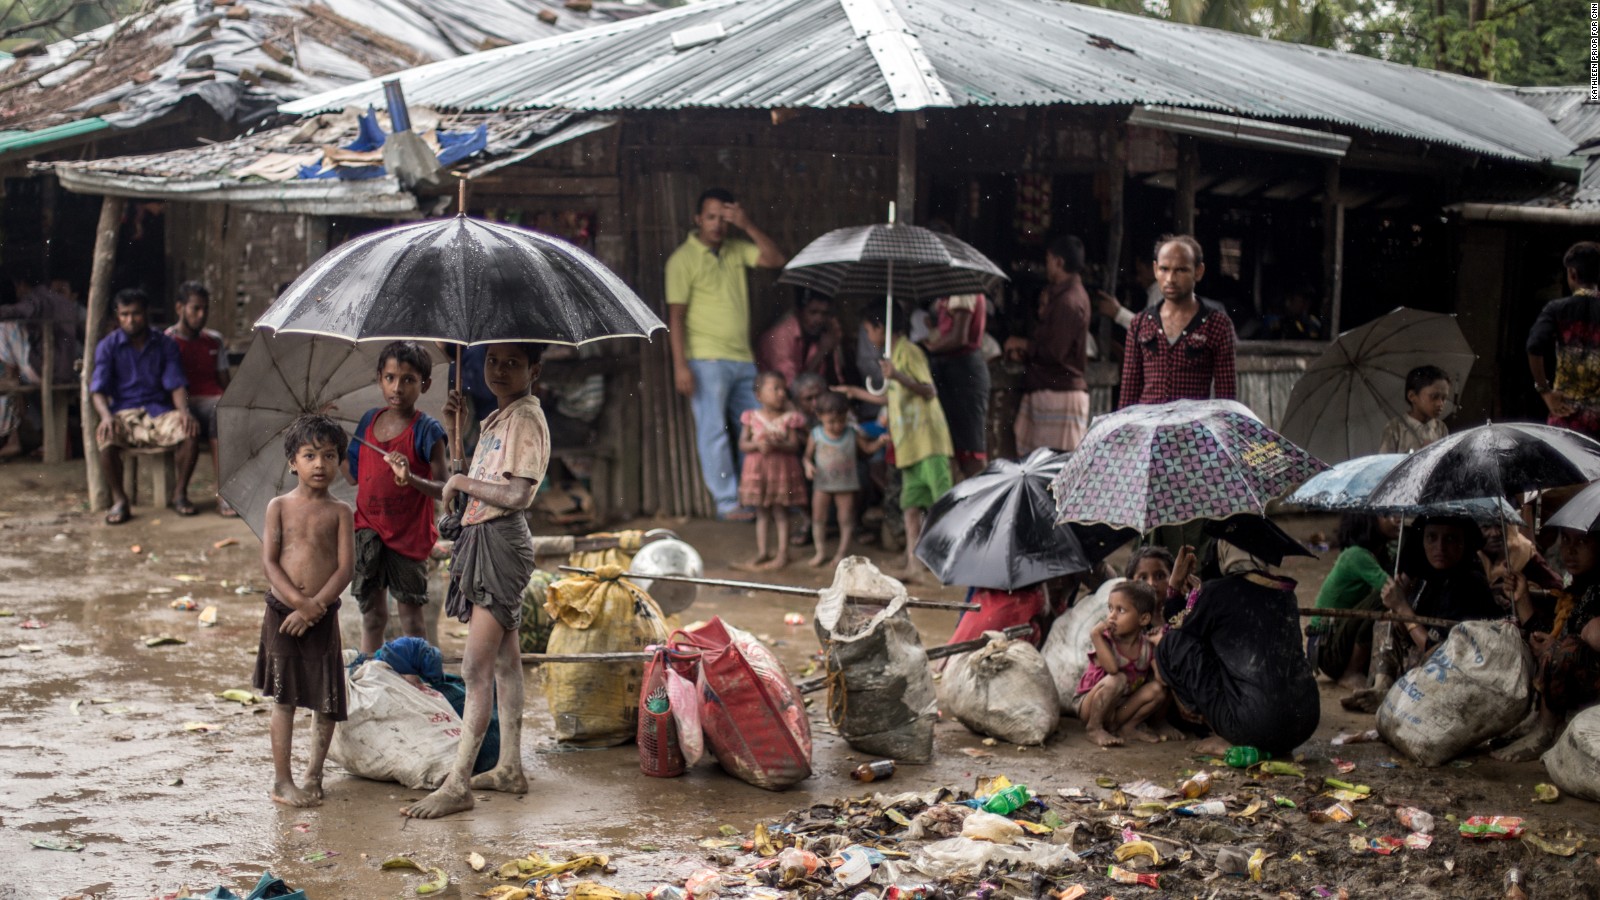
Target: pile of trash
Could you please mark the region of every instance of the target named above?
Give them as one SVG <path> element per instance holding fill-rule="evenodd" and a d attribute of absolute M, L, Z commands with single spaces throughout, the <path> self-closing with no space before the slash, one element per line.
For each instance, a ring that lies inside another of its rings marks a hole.
<path fill-rule="evenodd" d="M 1306 771 L 1328 763 L 1235 759 L 1240 769 L 1216 759 L 1167 783 L 1097 779 L 1093 784 L 1036 791 L 999 775 L 978 778 L 970 791 L 940 788 L 924 792 L 878 793 L 797 809 L 744 835 L 730 825 L 699 843 L 704 861 L 684 880 L 636 894 L 609 888 L 592 879 L 616 872 L 603 857 L 574 857 L 582 871 L 560 876 L 526 877 L 515 861 L 497 870 L 531 894 L 492 889 L 483 896 L 582 897 L 586 900 L 781 900 L 848 897 L 858 900 L 950 900 L 954 898 L 1050 900 L 1134 896 L 1157 890 L 1176 896 L 1268 896 L 1336 898 L 1380 896 L 1403 884 L 1406 897 L 1503 897 L 1508 878 L 1544 896 L 1573 896 L 1594 877 L 1593 843 L 1571 828 L 1542 834 L 1519 817 L 1460 816 L 1412 798 L 1392 797 L 1356 782 L 1345 761 L 1333 761 L 1338 777 Z"/>

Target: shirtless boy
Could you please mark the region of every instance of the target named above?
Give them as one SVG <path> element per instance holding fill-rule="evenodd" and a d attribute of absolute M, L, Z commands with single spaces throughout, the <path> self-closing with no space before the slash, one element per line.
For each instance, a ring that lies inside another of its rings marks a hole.
<path fill-rule="evenodd" d="M 336 422 L 322 415 L 302 415 L 292 423 L 285 438 L 285 454 L 299 485 L 268 503 L 264 530 L 262 560 L 269 583 L 253 685 L 275 701 L 269 730 L 276 779 L 270 796 L 276 802 L 296 808 L 321 805 L 323 767 L 336 722 L 346 720 L 345 678 L 337 613 L 341 593 L 351 580 L 354 561 L 353 514 L 351 508 L 328 493 L 337 476 L 348 439 Z M 296 785 L 290 773 L 294 717 L 297 706 L 314 711 L 313 743 L 303 785 Z"/>

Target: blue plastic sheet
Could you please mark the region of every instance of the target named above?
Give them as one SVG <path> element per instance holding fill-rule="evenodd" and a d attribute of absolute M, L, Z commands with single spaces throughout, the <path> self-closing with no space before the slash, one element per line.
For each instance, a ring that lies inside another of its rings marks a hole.
<path fill-rule="evenodd" d="M 457 132 L 440 131 L 436 134 L 440 147 L 437 157 L 442 166 L 447 166 L 487 149 L 487 129 L 484 124 L 472 130 Z M 301 167 L 297 177 L 304 180 L 335 179 L 351 181 L 368 180 L 384 176 L 388 172 L 383 165 L 352 166 L 348 165 L 327 167 L 320 161 L 318 163 Z M 358 117 L 358 135 L 351 143 L 344 145 L 342 149 L 357 152 L 366 152 L 381 149 L 388 137 L 378 123 L 376 111 L 370 106 L 368 112 Z"/>

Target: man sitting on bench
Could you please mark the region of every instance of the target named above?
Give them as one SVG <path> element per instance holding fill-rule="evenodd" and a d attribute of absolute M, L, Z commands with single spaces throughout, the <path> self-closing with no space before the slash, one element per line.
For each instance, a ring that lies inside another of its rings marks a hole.
<path fill-rule="evenodd" d="M 131 517 L 130 500 L 123 486 L 123 449 L 173 448 L 176 477 L 169 503 L 180 516 L 192 516 L 197 512 L 187 497 L 188 485 L 197 459 L 199 424 L 189 411 L 187 385 L 181 364 L 181 353 L 175 341 L 148 326 L 148 297 L 142 290 L 132 288 L 119 291 L 113 300 L 119 328 L 97 344 L 91 384 L 93 406 L 99 418 L 96 434 L 103 471 L 114 504 L 106 516 L 107 524 L 122 524 Z"/>

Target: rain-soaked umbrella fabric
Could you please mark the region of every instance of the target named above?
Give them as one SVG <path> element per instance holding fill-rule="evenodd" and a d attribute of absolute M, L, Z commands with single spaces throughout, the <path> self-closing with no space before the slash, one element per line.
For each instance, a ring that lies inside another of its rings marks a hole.
<path fill-rule="evenodd" d="M 1098 419 L 1052 483 L 1058 521 L 1108 525 L 1145 532 L 1154 528 L 1245 513 L 1265 514 L 1265 505 L 1327 467 L 1259 421 L 1246 406 L 1233 401 L 1214 400 L 1132 406 Z"/>
<path fill-rule="evenodd" d="M 377 359 L 384 345 L 291 333 L 274 336 L 258 333 L 218 405 L 220 492 L 258 536 L 262 534 L 266 508 L 271 499 L 295 487 L 296 478 L 288 469 L 284 449 L 285 434 L 295 418 L 304 413 L 321 412 L 331 417 L 351 436 L 363 413 L 386 404 L 376 378 Z M 437 418 L 441 417 L 449 365 L 436 355 L 430 390 L 419 397 L 417 408 Z M 334 496 L 353 504 L 355 488 L 337 476 L 330 490 Z"/>
<path fill-rule="evenodd" d="M 1545 525 L 1549 527 L 1564 528 L 1585 532 L 1600 530 L 1600 482 L 1586 488 L 1572 497 L 1555 513 L 1546 520 Z"/>
<path fill-rule="evenodd" d="M 911 225 L 877 224 L 836 229 L 814 240 L 789 261 L 777 281 L 809 288 L 831 296 L 882 295 L 888 290 L 891 263 L 894 296 L 919 300 L 966 293 L 995 293 L 1008 276 L 978 250 L 954 237 Z"/>
<path fill-rule="evenodd" d="M 350 340 L 433 339 L 469 345 L 512 340 L 574 345 L 612 337 L 648 337 L 665 326 L 633 290 L 595 258 L 571 244 L 529 230 L 457 216 L 450 219 L 407 224 L 358 237 L 323 256 L 297 279 L 256 323 L 257 328 L 340 337 Z"/>
<path fill-rule="evenodd" d="M 1461 516 L 1483 523 L 1519 518 L 1519 512 L 1503 497 L 1447 501 L 1410 506 L 1399 510 L 1374 509 L 1369 498 L 1376 487 L 1396 466 L 1407 458 L 1407 454 L 1376 454 L 1342 462 L 1313 477 L 1288 497 L 1285 502 L 1309 509 L 1336 511 L 1365 511 L 1383 514 L 1398 513 L 1409 515 Z"/>
<path fill-rule="evenodd" d="M 1406 457 L 1380 482 L 1369 497 L 1368 508 L 1394 513 L 1419 514 L 1446 502 L 1482 498 L 1505 498 L 1525 492 L 1583 484 L 1600 479 L 1600 442 L 1566 429 L 1537 424 L 1490 424 L 1452 434 Z"/>
<path fill-rule="evenodd" d="M 1059 470 L 1065 456 L 1041 448 L 1022 461 L 995 460 L 980 474 L 958 484 L 933 505 L 915 553 L 944 583 L 1009 591 L 1089 569 L 1089 563 L 1070 527 L 1054 524 L 1054 504 L 1049 491 L 1050 480 Z"/>
<path fill-rule="evenodd" d="M 1280 432 L 1318 458 L 1331 463 L 1378 452 L 1383 431 L 1391 419 L 1408 413 L 1404 380 L 1410 371 L 1425 364 L 1440 367 L 1450 378 L 1452 391 L 1459 396 L 1476 357 L 1452 315 L 1425 312 L 1402 307 L 1368 324 L 1341 334 L 1324 353 L 1310 364 L 1294 386 Z"/>
<path fill-rule="evenodd" d="M 1280 566 L 1285 557 L 1294 556 L 1316 557 L 1299 542 L 1266 517 L 1252 514 L 1242 514 L 1219 520 L 1208 520 L 1202 527 L 1203 533 L 1227 542 L 1260 560 L 1274 566 Z"/>

